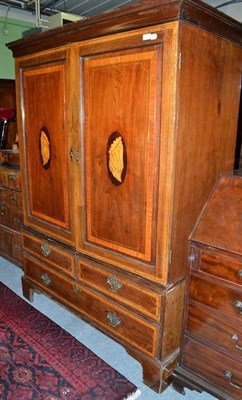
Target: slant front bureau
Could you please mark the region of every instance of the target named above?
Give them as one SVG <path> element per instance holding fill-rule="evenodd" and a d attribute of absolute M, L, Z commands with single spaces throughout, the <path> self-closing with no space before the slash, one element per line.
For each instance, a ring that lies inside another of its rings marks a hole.
<path fill-rule="evenodd" d="M 221 400 L 238 400 L 242 398 L 242 250 L 242 169 L 230 173 L 222 174 L 218 179 L 199 218 L 191 236 L 190 247 L 190 282 L 188 287 L 187 310 L 181 361 L 174 374 L 176 383 L 202 390 L 206 390 Z"/>
<path fill-rule="evenodd" d="M 187 273 L 188 237 L 219 172 L 233 168 L 239 106 L 242 60 L 240 24 L 198 1 L 179 1 L 156 0 L 146 1 L 90 18 L 8 44 L 16 59 L 16 78 L 18 97 L 18 122 L 21 139 L 21 165 L 23 172 L 24 216 L 23 238 L 25 273 L 23 280 L 23 290 L 26 297 L 31 300 L 34 291 L 41 291 L 67 307 L 120 343 L 142 364 L 145 383 L 157 391 L 163 390 L 170 381 L 170 376 L 179 358 L 184 302 L 184 290 Z"/>

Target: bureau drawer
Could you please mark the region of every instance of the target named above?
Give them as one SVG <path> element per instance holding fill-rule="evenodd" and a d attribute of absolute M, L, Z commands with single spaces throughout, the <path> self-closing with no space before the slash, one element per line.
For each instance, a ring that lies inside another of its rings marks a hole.
<path fill-rule="evenodd" d="M 9 230 L 2 227 L 0 227 L 0 250 L 4 253 L 11 258 L 22 264 L 22 244 L 21 235 L 17 233 L 15 233 Z"/>
<path fill-rule="evenodd" d="M 0 170 L 0 185 L 4 187 L 10 188 L 12 189 L 21 190 L 21 181 L 20 172 L 18 171 L 2 168 Z"/>
<path fill-rule="evenodd" d="M 183 366 L 199 376 L 204 378 L 216 386 L 224 390 L 228 393 L 232 395 L 237 399 L 241 399 L 242 387 L 242 372 L 241 363 L 216 351 L 205 345 L 192 339 L 185 337 L 183 352 Z"/>
<path fill-rule="evenodd" d="M 106 299 L 93 291 L 75 283 L 75 281 L 71 281 L 57 273 L 51 271 L 43 265 L 25 256 L 24 258 L 25 264 L 25 273 L 27 278 L 41 287 L 47 292 L 54 295 L 64 303 L 85 316 L 89 317 L 103 327 L 107 331 L 113 335 L 125 341 L 148 355 L 156 356 L 156 352 L 158 331 L 158 326 L 147 322 L 143 319 L 136 316 L 125 309 Z"/>
<path fill-rule="evenodd" d="M 32 236 L 25 233 L 23 233 L 23 249 L 29 253 L 33 255 L 38 257 L 42 261 L 46 262 L 53 267 L 58 269 L 70 275 L 74 275 L 74 255 L 67 250 L 56 244 L 49 243 L 47 240 L 42 240 L 38 238 Z"/>
<path fill-rule="evenodd" d="M 231 316 L 236 317 L 242 320 L 242 294 L 241 290 L 232 290 L 212 282 L 199 276 L 192 273 L 190 283 L 190 298 L 191 298 L 223 313 Z"/>
<path fill-rule="evenodd" d="M 22 201 L 22 193 L 11 189 L 0 187 L 0 204 L 9 206 L 14 207 L 21 210 L 23 206 Z"/>
<path fill-rule="evenodd" d="M 188 309 L 187 324 L 186 328 L 188 332 L 197 337 L 210 342 L 215 345 L 225 349 L 229 351 L 238 357 L 242 357 L 242 324 L 236 319 L 228 318 L 224 318 L 223 314 L 212 312 L 208 309 L 197 304 L 190 304 Z"/>
<path fill-rule="evenodd" d="M 200 270 L 210 274 L 232 282 L 242 285 L 242 260 L 236 260 L 211 253 L 207 252 L 202 252 L 200 262 Z"/>
<path fill-rule="evenodd" d="M 4 204 L 0 204 L 0 224 L 5 226 L 18 232 L 22 231 L 21 230 L 21 226 L 23 221 L 23 214 L 22 210 L 15 208 L 17 207 L 12 207 Z"/>
<path fill-rule="evenodd" d="M 78 262 L 78 279 L 85 284 L 86 283 L 121 303 L 147 316 L 156 320 L 160 320 L 161 308 L 163 305 L 163 297 L 161 294 L 155 293 L 142 286 L 135 285 L 133 282 L 129 281 L 119 274 L 112 274 L 106 270 L 102 270 L 95 266 L 91 265 L 85 261 L 83 260 Z"/>

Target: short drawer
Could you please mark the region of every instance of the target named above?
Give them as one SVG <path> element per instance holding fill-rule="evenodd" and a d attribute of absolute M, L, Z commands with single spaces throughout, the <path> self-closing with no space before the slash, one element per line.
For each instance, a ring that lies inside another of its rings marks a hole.
<path fill-rule="evenodd" d="M 1 149 L 0 154 L 0 163 L 6 163 L 15 165 L 19 165 L 19 152 L 15 152 L 11 150 L 5 149 Z"/>
<path fill-rule="evenodd" d="M 112 274 L 106 270 L 102 269 L 87 262 L 83 260 L 78 262 L 78 278 L 82 283 L 87 284 L 123 304 L 149 317 L 158 321 L 160 318 L 161 312 L 161 308 L 163 305 L 163 297 L 161 294 L 155 293 L 149 290 L 143 285 L 137 285 L 133 282 L 129 281 L 119 274 Z"/>
<path fill-rule="evenodd" d="M 23 220 L 23 214 L 22 210 L 15 208 L 17 207 L 12 207 L 5 204 L 0 204 L 0 224 L 5 226 L 15 231 L 20 232 L 21 231 L 21 227 Z"/>
<path fill-rule="evenodd" d="M 0 250 L 4 253 L 11 258 L 22 264 L 22 244 L 21 235 L 17 233 L 15 233 L 9 230 L 2 227 L 0 227 Z"/>
<path fill-rule="evenodd" d="M 11 189 L 0 187 L 0 203 L 3 205 L 7 205 L 21 210 L 23 206 L 22 201 L 22 193 Z"/>
<path fill-rule="evenodd" d="M 241 290 L 233 290 L 222 286 L 218 284 L 216 284 L 216 280 L 212 282 L 204 278 L 194 274 L 192 274 L 190 284 L 190 298 L 197 301 L 202 303 L 225 314 L 242 319 L 242 294 Z"/>
<path fill-rule="evenodd" d="M 21 190 L 21 179 L 20 172 L 6 168 L 1 168 L 0 171 L 0 185 L 4 187 L 10 188 L 12 189 Z"/>
<path fill-rule="evenodd" d="M 73 280 L 63 277 L 59 273 L 51 271 L 43 265 L 30 258 L 24 256 L 25 270 L 25 276 L 39 287 L 57 298 L 64 304 L 70 307 L 85 316 L 90 318 L 114 336 L 130 344 L 148 355 L 155 356 L 157 351 L 158 327 L 154 324 L 149 323 L 143 319 L 129 312 L 124 308 L 119 306 L 101 295 L 78 284 Z"/>
<path fill-rule="evenodd" d="M 185 337 L 182 362 L 183 366 L 199 376 L 209 381 L 209 382 L 231 394 L 236 399 L 241 399 L 242 383 L 242 372 L 241 363 L 209 347 L 204 344 L 192 339 Z"/>
<path fill-rule="evenodd" d="M 236 319 L 229 318 L 225 318 L 224 315 L 219 313 L 210 311 L 208 308 L 202 307 L 199 303 L 195 303 L 195 302 L 189 305 L 188 311 L 186 328 L 188 332 L 200 339 L 208 341 L 213 345 L 221 347 L 222 351 L 224 349 L 234 354 L 234 355 L 242 358 L 242 324 Z"/>
<path fill-rule="evenodd" d="M 223 256 L 208 252 L 201 252 L 200 265 L 200 270 L 207 273 L 235 283 L 242 285 L 242 259 L 232 259 L 228 257 Z"/>
<path fill-rule="evenodd" d="M 41 260 L 47 263 L 53 267 L 58 269 L 72 276 L 74 273 L 74 256 L 71 252 L 57 244 L 50 243 L 46 240 L 42 240 L 33 236 L 23 233 L 23 249 L 29 253 L 37 257 Z"/>

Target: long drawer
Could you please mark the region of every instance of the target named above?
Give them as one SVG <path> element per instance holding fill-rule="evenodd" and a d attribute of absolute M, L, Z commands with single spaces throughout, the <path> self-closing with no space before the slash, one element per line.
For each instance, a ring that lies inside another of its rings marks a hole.
<path fill-rule="evenodd" d="M 21 235 L 5 228 L 1 227 L 0 228 L 0 250 L 8 256 L 13 259 L 22 264 L 22 244 Z"/>
<path fill-rule="evenodd" d="M 144 285 L 137 285 L 133 282 L 124 278 L 121 274 L 110 273 L 108 270 L 101 269 L 81 259 L 78 263 L 78 278 L 82 283 L 87 284 L 121 303 L 139 312 L 148 317 L 159 321 L 161 317 L 161 310 L 163 306 L 164 299 L 162 295 L 151 291 Z"/>
<path fill-rule="evenodd" d="M 224 389 L 227 393 L 233 395 L 235 399 L 241 399 L 242 387 L 242 372 L 241 363 L 216 351 L 208 346 L 195 340 L 185 337 L 183 353 L 183 366 L 197 375 L 206 379 L 219 387 Z"/>
<path fill-rule="evenodd" d="M 74 276 L 74 264 L 75 260 L 73 254 L 65 248 L 55 243 L 50 243 L 49 241 L 42 239 L 23 233 L 23 249 L 29 253 L 33 255 L 42 261 L 47 263 L 53 267 L 69 275 Z"/>
<path fill-rule="evenodd" d="M 25 272 L 26 277 L 40 288 L 73 309 L 96 322 L 100 326 L 113 335 L 119 338 L 145 353 L 152 356 L 156 356 L 157 351 L 158 333 L 158 327 L 154 324 L 148 322 L 142 318 L 137 316 L 104 297 L 68 278 L 56 272 L 52 271 L 46 266 L 29 257 L 24 256 Z"/>
<path fill-rule="evenodd" d="M 190 283 L 190 298 L 200 302 L 227 315 L 231 315 L 233 317 L 242 318 L 242 294 L 241 290 L 233 290 L 223 286 L 216 283 L 216 280 L 213 282 L 195 274 L 192 273 Z"/>
<path fill-rule="evenodd" d="M 209 341 L 212 345 L 219 346 L 221 350 L 225 349 L 230 352 L 237 356 L 242 358 L 242 324 L 237 319 L 231 318 L 225 318 L 224 315 L 217 312 L 214 312 L 209 309 L 204 307 L 198 303 L 195 302 L 189 305 L 187 319 L 187 324 L 186 328 L 188 332 L 197 337 L 203 340 Z"/>
<path fill-rule="evenodd" d="M 12 206 L 12 207 L 5 204 L 0 204 L 0 224 L 5 226 L 15 231 L 20 232 L 21 231 L 21 227 L 23 220 L 23 214 L 22 210 Z"/>
<path fill-rule="evenodd" d="M 21 190 L 21 179 L 20 172 L 18 171 L 12 170 L 8 168 L 3 168 L 3 166 L 0 170 L 0 185 L 4 187 L 12 189 Z"/>
<path fill-rule="evenodd" d="M 11 189 L 0 187 L 0 204 L 9 206 L 14 207 L 21 210 L 22 208 L 22 193 Z"/>

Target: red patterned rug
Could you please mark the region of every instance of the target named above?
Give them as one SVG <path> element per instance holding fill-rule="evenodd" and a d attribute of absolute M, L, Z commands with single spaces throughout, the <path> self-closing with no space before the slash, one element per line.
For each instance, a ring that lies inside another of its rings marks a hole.
<path fill-rule="evenodd" d="M 135 386 L 96 355 L 48 318 L 42 314 L 0 282 L 0 400 L 55 400 L 59 399 L 66 400 L 110 400 L 137 399 L 140 393 Z"/>

